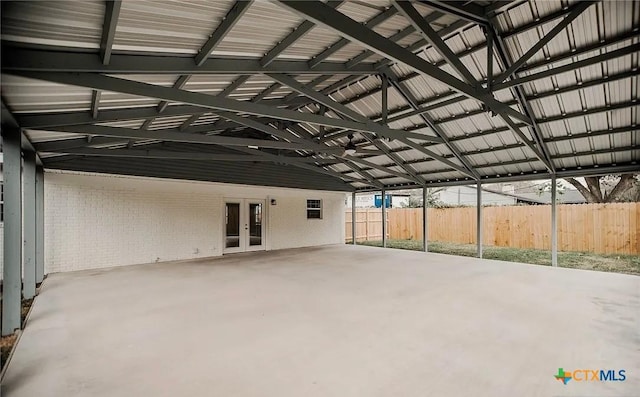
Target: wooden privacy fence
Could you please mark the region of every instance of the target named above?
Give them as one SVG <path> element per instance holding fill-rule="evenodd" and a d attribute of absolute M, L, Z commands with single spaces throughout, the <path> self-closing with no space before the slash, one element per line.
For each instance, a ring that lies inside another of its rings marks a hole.
<path fill-rule="evenodd" d="M 640 254 L 640 203 L 613 203 L 605 204 L 557 205 L 558 249 L 562 251 L 574 251 L 603 253 Z M 523 248 L 550 249 L 551 221 L 551 205 L 536 205 L 534 206 L 511 206 L 483 207 L 483 245 Z M 428 208 L 428 231 L 429 241 L 435 241 L 474 244 L 476 240 L 476 207 L 461 207 L 457 208 Z M 422 239 L 422 209 L 418 208 L 387 209 L 387 237 L 391 239 Z M 375 240 L 382 240 L 382 217 L 380 208 L 356 210 L 356 241 Z M 346 241 L 352 241 L 351 224 L 351 209 L 346 211 Z"/>

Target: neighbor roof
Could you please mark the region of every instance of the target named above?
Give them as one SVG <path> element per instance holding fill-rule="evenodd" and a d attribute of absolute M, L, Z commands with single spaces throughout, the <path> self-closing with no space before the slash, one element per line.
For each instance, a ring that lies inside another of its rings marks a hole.
<path fill-rule="evenodd" d="M 504 180 L 620 172 L 638 169 L 638 81 L 640 9 L 639 2 L 542 1 L 404 2 L 374 1 L 246 1 L 114 1 L 2 2 L 2 99 L 47 168 L 338 190 L 396 188 Z M 351 133 L 358 150 L 352 155 L 343 154 Z"/>

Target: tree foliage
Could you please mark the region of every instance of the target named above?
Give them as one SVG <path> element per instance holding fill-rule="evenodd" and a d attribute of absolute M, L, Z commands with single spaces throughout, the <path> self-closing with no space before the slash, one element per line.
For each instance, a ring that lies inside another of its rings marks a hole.
<path fill-rule="evenodd" d="M 574 178 L 565 178 L 565 180 L 577 189 L 589 203 L 600 203 L 621 202 L 640 201 L 640 174 L 624 174 L 620 175 L 612 175 L 593 177 L 584 177 L 585 185 Z"/>
<path fill-rule="evenodd" d="M 445 188 L 431 188 L 427 190 L 427 205 L 430 207 L 437 207 L 442 203 L 438 200 L 437 193 L 441 192 Z M 404 203 L 400 206 L 403 208 L 422 208 L 423 204 L 422 205 L 423 200 L 422 195 L 418 196 L 413 196 L 412 194 L 409 198 L 406 204 Z"/>

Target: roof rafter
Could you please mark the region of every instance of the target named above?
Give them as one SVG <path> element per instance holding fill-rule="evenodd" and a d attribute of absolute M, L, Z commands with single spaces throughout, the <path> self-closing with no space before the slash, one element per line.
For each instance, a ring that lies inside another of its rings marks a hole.
<path fill-rule="evenodd" d="M 463 173 L 477 179 L 479 175 L 474 169 L 472 165 L 462 156 L 457 147 L 449 142 L 445 133 L 438 127 L 434 124 L 432 119 L 428 115 L 423 113 L 420 116 L 428 127 L 441 138 L 447 147 L 458 161 L 464 166 L 462 167 L 456 164 L 448 163 L 446 164 L 449 165 Z M 411 106 L 417 108 L 416 99 L 402 84 L 398 82 L 396 77 L 390 69 L 386 69 L 385 73 L 390 79 L 391 84 L 395 87 L 398 92 L 407 102 Z M 429 154 L 429 150 L 423 148 L 419 149 L 415 146 L 413 147 L 418 150 L 442 162 L 443 156 L 433 156 L 434 153 Z"/>
<path fill-rule="evenodd" d="M 279 3 L 313 21 L 328 27 L 372 50 L 388 58 L 407 65 L 414 69 L 439 81 L 468 96 L 486 104 L 488 108 L 504 113 L 519 120 L 530 123 L 529 119 L 521 113 L 504 105 L 489 95 L 447 73 L 392 41 L 369 29 L 343 14 L 318 1 L 300 2 L 296 1 L 280 0 Z"/>
<path fill-rule="evenodd" d="M 104 65 L 108 65 L 110 61 L 115 34 L 121 7 L 121 0 L 107 0 L 105 3 L 105 11 L 102 31 L 102 35 L 100 43 L 100 57 Z M 97 90 L 93 90 L 92 94 L 91 109 L 91 113 L 95 119 L 98 114 L 101 95 L 101 91 Z"/>
<path fill-rule="evenodd" d="M 65 72 L 123 74 L 175 74 L 184 75 L 176 82 L 181 84 L 185 80 L 184 76 L 202 74 L 256 74 L 265 72 L 274 73 L 301 74 L 339 74 L 368 75 L 378 72 L 373 64 L 361 64 L 352 68 L 347 68 L 344 63 L 334 62 L 323 62 L 312 70 L 305 61 L 275 60 L 265 67 L 261 67 L 259 60 L 239 58 L 210 58 L 200 66 L 195 65 L 191 58 L 158 56 L 154 55 L 132 55 L 116 54 L 111 57 L 111 61 L 108 65 L 104 65 L 95 54 L 66 51 L 58 51 L 18 48 L 3 41 L 2 50 L 3 54 L 2 63 L 3 70 L 10 71 Z M 182 85 L 173 88 L 183 88 Z"/>
<path fill-rule="evenodd" d="M 555 165 L 554 165 L 548 148 L 543 140 L 543 135 L 535 119 L 533 111 L 527 100 L 524 91 L 519 87 L 513 89 L 517 102 L 527 115 L 533 120 L 529 130 L 537 145 L 541 151 L 542 159 L 546 166 L 552 174 L 555 174 Z M 506 52 L 507 49 L 497 31 L 493 25 L 487 26 L 487 34 L 495 44 L 495 48 L 504 69 L 508 70 L 510 66 Z M 492 85 L 492 75 L 487 75 L 488 80 Z"/>
<path fill-rule="evenodd" d="M 393 0 L 392 2 L 397 9 L 405 16 L 416 30 L 433 46 L 466 82 L 472 85 L 476 85 L 476 80 L 466 66 L 463 65 L 461 61 L 444 42 L 437 33 L 414 7 L 408 1 L 403 1 Z"/>
<path fill-rule="evenodd" d="M 431 8 L 449 14 L 476 24 L 483 25 L 488 24 L 488 20 L 483 7 L 475 4 L 472 2 L 468 2 L 468 4 L 460 4 L 456 2 L 433 0 L 423 0 L 420 2 Z"/>
<path fill-rule="evenodd" d="M 198 106 L 217 110 L 257 115 L 292 121 L 342 128 L 352 129 L 357 131 L 372 132 L 382 136 L 397 134 L 401 131 L 381 126 L 372 122 L 364 123 L 338 119 L 253 103 L 217 97 L 200 93 L 178 90 L 168 87 L 164 87 L 128 80 L 97 74 L 73 73 L 47 73 L 13 72 L 15 74 L 35 79 L 91 88 L 102 89 L 134 95 L 156 98 Z"/>
<path fill-rule="evenodd" d="M 270 75 L 270 77 L 308 97 L 335 111 L 348 117 L 353 120 L 366 124 L 373 123 L 368 118 L 343 105 L 324 95 L 310 89 L 297 81 L 291 77 L 283 75 Z M 413 180 L 418 183 L 423 183 L 424 181 L 416 175 L 414 170 L 409 167 L 402 165 L 402 160 L 392 153 L 386 148 L 382 142 L 378 142 L 367 134 L 363 134 L 363 137 L 376 147 L 382 151 L 397 164 L 406 171 Z M 395 139 L 404 139 L 400 132 L 399 134 L 393 134 Z"/>
<path fill-rule="evenodd" d="M 514 61 L 511 64 L 503 73 L 494 78 L 493 83 L 501 83 L 510 77 L 534 55 L 539 51 L 562 31 L 588 8 L 595 2 L 590 1 L 582 1 L 575 4 L 565 18 L 561 21 L 550 31 L 524 54 Z"/>

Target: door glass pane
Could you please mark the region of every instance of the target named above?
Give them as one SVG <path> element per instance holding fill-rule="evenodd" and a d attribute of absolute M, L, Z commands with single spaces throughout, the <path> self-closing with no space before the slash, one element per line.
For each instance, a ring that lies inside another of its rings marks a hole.
<path fill-rule="evenodd" d="M 256 203 L 250 203 L 249 206 L 249 245 L 253 246 L 257 246 L 262 245 L 262 204 Z"/>
<path fill-rule="evenodd" d="M 240 204 L 236 203 L 226 203 L 225 213 L 226 223 L 226 248 L 232 248 L 240 246 Z"/>

